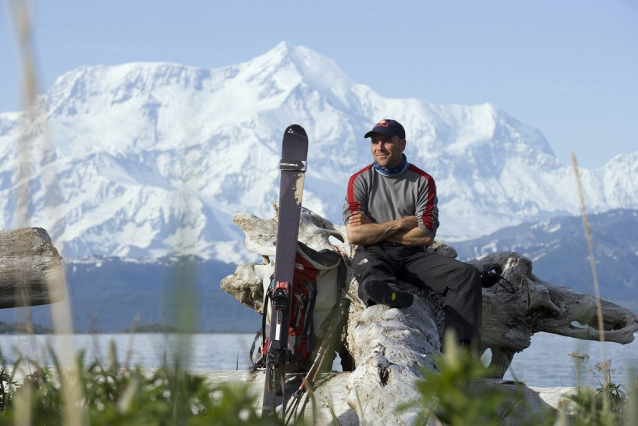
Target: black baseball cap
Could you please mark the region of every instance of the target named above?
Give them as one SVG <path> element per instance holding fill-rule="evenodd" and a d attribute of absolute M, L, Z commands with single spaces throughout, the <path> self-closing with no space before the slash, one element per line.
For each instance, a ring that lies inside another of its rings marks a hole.
<path fill-rule="evenodd" d="M 399 136 L 402 140 L 405 139 L 405 131 L 402 125 L 398 121 L 390 119 L 384 119 L 375 125 L 373 129 L 365 134 L 364 138 L 372 137 L 370 136 L 374 133 L 377 133 L 387 137 L 391 138 L 395 136 Z"/>

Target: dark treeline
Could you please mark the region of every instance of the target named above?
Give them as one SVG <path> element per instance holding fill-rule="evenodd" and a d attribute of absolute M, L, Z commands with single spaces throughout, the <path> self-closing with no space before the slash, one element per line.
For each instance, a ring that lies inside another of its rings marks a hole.
<path fill-rule="evenodd" d="M 31 324 L 23 322 L 13 323 L 6 322 L 0 321 L 0 334 L 49 334 L 53 332 L 53 329 L 37 324 Z"/>

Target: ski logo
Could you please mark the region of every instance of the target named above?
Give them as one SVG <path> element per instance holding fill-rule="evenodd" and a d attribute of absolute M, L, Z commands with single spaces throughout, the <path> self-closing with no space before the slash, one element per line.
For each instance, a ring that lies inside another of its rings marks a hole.
<path fill-rule="evenodd" d="M 283 160 L 283 158 L 280 162 L 280 169 L 284 171 L 294 171 L 305 172 L 307 168 L 307 163 L 306 161 L 294 160 Z"/>
<path fill-rule="evenodd" d="M 289 128 L 287 132 L 289 134 L 294 134 L 294 130 L 293 132 L 292 128 Z"/>

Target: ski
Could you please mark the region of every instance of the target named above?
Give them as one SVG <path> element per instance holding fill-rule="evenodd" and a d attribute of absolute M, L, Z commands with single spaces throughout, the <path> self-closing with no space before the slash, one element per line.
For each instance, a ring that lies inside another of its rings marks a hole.
<path fill-rule="evenodd" d="M 308 145 L 307 134 L 301 126 L 294 124 L 286 129 L 283 137 L 280 167 L 281 172 L 278 217 L 278 226 L 275 257 L 275 265 L 270 306 L 270 321 L 269 340 L 266 352 L 266 371 L 262 415 L 271 415 L 277 410 L 284 414 L 286 401 L 285 388 L 285 375 L 287 356 L 291 299 L 294 271 L 294 262 L 296 250 L 304 182 Z"/>

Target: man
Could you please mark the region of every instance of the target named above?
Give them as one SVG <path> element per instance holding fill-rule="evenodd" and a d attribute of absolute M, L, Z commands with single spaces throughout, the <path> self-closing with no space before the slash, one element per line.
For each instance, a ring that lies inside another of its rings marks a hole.
<path fill-rule="evenodd" d="M 473 266 L 439 254 L 426 252 L 425 248 L 433 243 L 439 223 L 437 203 L 436 186 L 432 177 L 408 162 L 403 152 L 406 146 L 405 132 L 403 126 L 395 120 L 384 119 L 363 137 L 371 139 L 371 151 L 375 162 L 354 174 L 349 180 L 343 214 L 349 242 L 358 245 L 352 264 L 353 270 L 359 282 L 359 295 L 366 305 L 383 304 L 396 308 L 405 308 L 412 304 L 414 296 L 398 287 L 398 279 L 445 296 L 446 330 L 452 329 L 461 343 L 469 346 L 471 341 L 478 342 L 480 334 L 482 291 L 479 271 Z"/>

